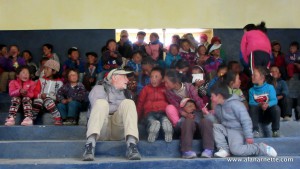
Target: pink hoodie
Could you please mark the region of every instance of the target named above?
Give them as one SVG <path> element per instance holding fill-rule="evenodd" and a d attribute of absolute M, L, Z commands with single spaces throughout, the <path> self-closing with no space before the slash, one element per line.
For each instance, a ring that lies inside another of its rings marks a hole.
<path fill-rule="evenodd" d="M 246 63 L 249 63 L 249 55 L 254 51 L 263 51 L 269 53 L 271 56 L 271 44 L 269 39 L 265 33 L 259 30 L 252 30 L 245 33 L 244 34 L 241 41 L 241 51 L 244 59 Z"/>
<path fill-rule="evenodd" d="M 12 80 L 9 84 L 9 95 L 12 97 L 19 97 L 21 96 L 20 92 L 20 88 L 21 90 L 22 88 L 26 90 L 27 90 L 27 97 L 32 98 L 33 98 L 34 94 L 33 91 L 35 87 L 35 82 L 31 80 L 26 80 L 28 81 L 24 82 L 19 79 L 15 80 Z"/>

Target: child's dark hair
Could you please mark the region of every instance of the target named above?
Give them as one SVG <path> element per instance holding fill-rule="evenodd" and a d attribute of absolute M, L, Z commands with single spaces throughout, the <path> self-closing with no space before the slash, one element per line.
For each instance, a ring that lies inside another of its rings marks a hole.
<path fill-rule="evenodd" d="M 178 73 L 176 70 L 172 69 L 171 69 L 167 71 L 165 75 L 167 77 L 168 77 L 169 80 L 173 83 L 181 83 L 182 79 L 182 74 Z"/>
<path fill-rule="evenodd" d="M 217 73 L 223 69 L 227 69 L 227 65 L 226 64 L 222 64 L 218 66 Z"/>
<path fill-rule="evenodd" d="M 198 65 L 194 65 L 196 66 L 193 66 L 192 70 L 200 70 L 202 72 L 200 73 L 205 73 L 204 69 L 200 66 Z"/>
<path fill-rule="evenodd" d="M 230 87 L 231 83 L 235 81 L 236 77 L 236 76 L 239 74 L 232 71 L 228 71 L 225 75 L 222 76 L 222 78 L 220 78 L 220 82 L 224 83 L 228 86 Z"/>
<path fill-rule="evenodd" d="M 72 47 L 68 49 L 68 55 L 71 55 L 73 53 L 71 52 L 78 51 L 78 48 L 74 47 Z"/>
<path fill-rule="evenodd" d="M 132 71 L 132 73 L 127 74 L 127 77 L 131 77 L 134 76 L 134 71 L 132 67 L 128 66 L 124 66 L 123 70 L 124 69 L 126 71 Z"/>
<path fill-rule="evenodd" d="M 23 53 L 28 53 L 31 57 L 29 60 L 29 62 L 31 62 L 33 58 L 32 55 L 32 54 L 29 50 L 25 50 L 22 52 L 22 56 L 25 54 Z"/>
<path fill-rule="evenodd" d="M 213 94 L 218 95 L 218 94 L 222 95 L 224 99 L 227 99 L 231 97 L 230 93 L 229 92 L 228 86 L 225 83 L 221 82 L 217 82 L 215 85 L 214 84 L 210 90 L 210 93 Z"/>
<path fill-rule="evenodd" d="M 93 52 L 88 52 L 85 54 L 87 58 L 89 55 L 96 57 L 95 58 L 99 57 L 98 56 L 97 53 Z"/>
<path fill-rule="evenodd" d="M 174 46 L 179 52 L 179 45 L 177 44 L 171 44 L 169 48 L 169 52 L 171 52 L 171 50 Z"/>
<path fill-rule="evenodd" d="M 254 69 L 258 70 L 259 73 L 265 77 L 270 74 L 269 70 L 265 67 L 259 66 L 255 67 Z"/>
<path fill-rule="evenodd" d="M 52 44 L 46 43 L 48 44 L 44 44 L 43 47 L 46 47 L 52 51 L 50 52 L 52 52 L 54 48 Z"/>
<path fill-rule="evenodd" d="M 294 41 L 290 43 L 289 47 L 296 46 L 298 51 L 299 49 L 299 43 L 296 41 Z"/>
<path fill-rule="evenodd" d="M 165 72 L 166 71 L 162 68 L 158 66 L 157 66 L 153 68 L 152 69 L 150 74 L 154 71 L 156 71 L 160 73 L 162 77 L 163 78 L 164 78 Z"/>
<path fill-rule="evenodd" d="M 10 45 L 9 50 L 13 47 L 16 47 L 19 51 L 19 46 L 14 44 L 12 45 Z"/>
<path fill-rule="evenodd" d="M 190 41 L 187 39 L 181 39 L 180 44 L 182 47 L 182 44 L 186 42 L 186 43 L 190 44 Z"/>
<path fill-rule="evenodd" d="M 138 55 L 142 56 L 142 58 L 143 58 L 147 57 L 144 52 L 140 51 L 142 50 L 136 50 L 138 51 L 134 51 L 132 54 L 132 59 L 134 55 L 135 56 L 136 54 L 140 54 Z"/>
<path fill-rule="evenodd" d="M 155 60 L 154 60 L 150 57 L 149 56 L 144 58 L 143 59 L 141 63 L 141 65 L 148 65 L 146 64 L 150 65 L 155 66 L 156 64 Z"/>
<path fill-rule="evenodd" d="M 175 68 L 180 69 L 187 68 L 185 67 L 190 67 L 190 66 L 189 62 L 183 59 L 180 59 L 180 61 L 179 59 L 175 65 Z"/>
<path fill-rule="evenodd" d="M 146 36 L 146 33 L 144 31 L 140 31 L 136 34 L 139 35 Z"/>
<path fill-rule="evenodd" d="M 190 99 L 186 102 L 185 106 L 184 107 L 188 104 L 187 103 L 191 103 L 195 105 L 195 106 L 197 110 L 197 105 L 195 101 L 191 99 Z"/>
<path fill-rule="evenodd" d="M 227 68 L 229 69 L 227 70 L 232 70 L 233 65 L 238 64 L 240 63 L 237 61 L 233 61 L 235 60 L 229 62 Z"/>
<path fill-rule="evenodd" d="M 255 24 L 251 23 L 246 25 L 242 28 L 247 31 L 254 30 L 255 28 Z"/>
<path fill-rule="evenodd" d="M 26 65 L 21 65 L 23 66 L 19 66 L 16 70 L 16 75 L 19 75 L 20 73 L 23 69 L 27 69 L 29 73 L 30 71 L 30 67 Z"/>
<path fill-rule="evenodd" d="M 41 58 L 39 63 L 42 64 L 42 62 L 47 61 L 50 59 L 47 57 L 43 57 L 42 60 Z"/>
<path fill-rule="evenodd" d="M 78 73 L 77 74 L 78 78 L 79 78 L 79 70 L 75 68 L 70 68 L 66 70 L 66 76 L 65 74 L 66 77 L 64 78 L 68 79 L 69 74 L 72 72 Z M 79 80 L 79 79 L 78 79 L 78 80 Z"/>
<path fill-rule="evenodd" d="M 180 36 L 176 34 L 172 36 L 172 38 L 176 38 L 176 43 L 177 45 L 180 44 Z"/>
<path fill-rule="evenodd" d="M 107 40 L 105 48 L 106 46 L 106 49 L 111 42 L 117 43 L 115 39 L 110 39 L 108 40 Z"/>
<path fill-rule="evenodd" d="M 6 45 L 2 44 L 0 44 L 0 52 L 4 47 L 8 47 Z"/>
<path fill-rule="evenodd" d="M 155 32 L 154 32 L 150 34 L 150 36 L 154 36 L 155 38 L 159 39 L 159 35 Z"/>

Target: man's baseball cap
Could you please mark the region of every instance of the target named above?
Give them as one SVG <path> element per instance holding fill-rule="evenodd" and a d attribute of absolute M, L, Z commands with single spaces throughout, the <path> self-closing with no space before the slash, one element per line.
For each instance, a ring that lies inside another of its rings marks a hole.
<path fill-rule="evenodd" d="M 107 77 L 106 75 L 107 80 L 111 80 L 112 76 L 115 75 L 126 75 L 132 73 L 132 71 L 126 71 L 123 69 L 113 69 L 108 73 Z"/>

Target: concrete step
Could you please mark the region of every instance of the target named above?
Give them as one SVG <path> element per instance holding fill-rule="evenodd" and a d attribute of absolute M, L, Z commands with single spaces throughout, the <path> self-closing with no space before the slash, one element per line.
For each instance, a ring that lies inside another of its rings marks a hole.
<path fill-rule="evenodd" d="M 274 169 L 291 168 L 298 168 L 300 164 L 300 157 L 293 156 L 285 157 L 287 156 L 282 156 L 277 158 L 254 157 L 246 158 L 235 158 L 231 157 L 222 159 L 215 158 L 209 159 L 204 159 L 198 158 L 190 160 L 187 160 L 179 158 L 144 158 L 139 161 L 129 161 L 123 158 L 96 158 L 95 161 L 89 162 L 82 161 L 76 158 L 52 159 L 20 159 L 16 160 L 6 159 L 0 159 L 0 168 L 3 169 L 54 169 L 60 169 L 119 169 L 181 169 L 185 168 L 192 169 L 197 169 L 201 168 L 210 169 L 216 169 L 220 168 L 225 169 L 240 168 L 247 169 L 270 168 Z M 276 161 L 283 161 L 285 162 L 275 162 Z"/>
<path fill-rule="evenodd" d="M 0 158 L 7 159 L 23 159 L 30 158 L 39 159 L 64 158 L 80 158 L 82 155 L 84 150 L 85 140 L 74 140 L 70 141 L 62 140 L 38 140 L 36 141 L 0 141 Z M 158 140 L 153 143 L 149 143 L 145 141 L 139 141 L 138 147 L 140 152 L 143 157 L 157 157 L 155 158 L 164 157 L 180 157 L 181 155 L 179 149 L 180 144 L 179 140 L 174 140 L 170 143 L 166 143 L 166 141 Z M 274 147 L 278 153 L 279 156 L 300 156 L 300 146 L 296 146 L 300 141 L 300 137 L 288 137 L 284 138 L 265 138 L 255 139 L 256 143 L 263 142 L 270 145 Z M 95 153 L 97 157 L 124 157 L 126 150 L 126 143 L 123 141 L 105 141 L 101 142 L 97 142 Z M 194 140 L 193 145 L 193 150 L 199 154 L 201 149 L 201 141 L 197 140 Z"/>
<path fill-rule="evenodd" d="M 86 131 L 86 127 L 84 126 L 55 126 L 39 125 L 36 125 L 32 126 L 13 126 L 9 127 L 5 126 L 0 126 L 0 140 L 2 141 L 7 140 L 5 141 L 14 140 L 83 140 L 87 137 L 85 137 Z"/>

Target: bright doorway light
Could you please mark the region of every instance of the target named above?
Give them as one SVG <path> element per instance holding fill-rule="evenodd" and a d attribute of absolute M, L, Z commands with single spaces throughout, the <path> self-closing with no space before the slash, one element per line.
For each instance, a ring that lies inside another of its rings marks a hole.
<path fill-rule="evenodd" d="M 195 39 L 199 42 L 200 40 L 200 35 L 203 33 L 207 34 L 209 41 L 213 36 L 213 29 L 192 29 L 186 28 L 188 29 L 181 29 L 167 28 L 165 29 L 116 29 L 116 41 L 119 41 L 120 39 L 120 32 L 123 30 L 127 30 L 127 31 L 129 35 L 129 40 L 133 43 L 137 40 L 136 38 L 137 32 L 142 31 L 146 32 L 145 42 L 148 43 L 149 43 L 149 38 L 151 33 L 155 32 L 159 35 L 160 39 L 160 41 L 165 45 L 163 46 L 168 46 L 170 45 L 172 40 L 172 36 L 176 34 L 180 36 L 181 38 L 184 34 L 188 33 L 192 33 Z"/>

